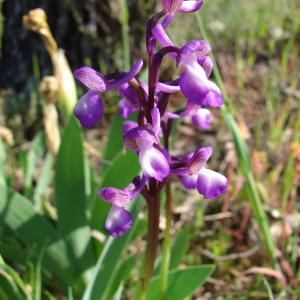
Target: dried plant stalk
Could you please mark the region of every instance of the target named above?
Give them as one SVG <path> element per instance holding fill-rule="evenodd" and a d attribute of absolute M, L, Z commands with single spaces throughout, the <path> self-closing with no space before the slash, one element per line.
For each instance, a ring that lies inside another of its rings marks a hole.
<path fill-rule="evenodd" d="M 77 100 L 76 89 L 75 83 L 73 77 L 71 70 L 66 58 L 63 50 L 58 48 L 56 41 L 54 39 L 49 26 L 47 22 L 47 17 L 45 11 L 39 8 L 29 11 L 27 15 L 23 16 L 23 23 L 25 27 L 40 34 L 44 42 L 46 48 L 51 58 L 54 70 L 54 73 L 57 80 L 58 86 L 58 102 L 61 107 L 64 114 L 65 118 L 68 118 L 72 112 L 75 104 Z"/>
<path fill-rule="evenodd" d="M 58 89 L 58 83 L 56 78 L 52 76 L 47 76 L 43 78 L 43 79 L 40 85 L 40 93 L 43 99 L 43 113 L 44 115 L 43 120 L 48 148 L 51 153 L 56 154 L 58 151 L 60 144 L 60 136 L 58 122 L 58 114 L 56 108 L 55 103 L 57 99 Z"/>

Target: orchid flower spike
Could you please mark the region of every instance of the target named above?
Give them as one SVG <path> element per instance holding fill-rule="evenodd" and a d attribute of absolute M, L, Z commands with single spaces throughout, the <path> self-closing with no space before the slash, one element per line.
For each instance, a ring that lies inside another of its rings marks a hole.
<path fill-rule="evenodd" d="M 227 179 L 222 175 L 207 168 L 208 161 L 213 153 L 212 147 L 204 146 L 194 151 L 181 155 L 173 155 L 170 149 L 170 138 L 173 124 L 173 120 L 191 119 L 192 124 L 202 129 L 210 128 L 212 119 L 209 107 L 220 107 L 223 103 L 221 92 L 217 85 L 210 80 L 213 64 L 212 60 L 208 55 L 211 49 L 209 43 L 199 39 L 178 47 L 169 37 L 166 30 L 178 13 L 193 13 L 202 7 L 204 1 L 162 0 L 163 10 L 151 17 L 147 23 L 146 30 L 146 46 L 148 57 L 148 85 L 136 78 L 144 63 L 139 59 L 127 73 L 113 73 L 105 75 L 98 72 L 89 67 L 83 67 L 76 70 L 73 75 L 89 90 L 79 100 L 74 109 L 74 113 L 83 127 L 94 127 L 103 116 L 104 108 L 102 97 L 104 93 L 112 89 L 116 89 L 120 95 L 119 108 L 119 113 L 124 120 L 122 133 L 123 137 L 124 147 L 127 151 L 132 151 L 137 155 L 140 165 L 141 175 L 134 178 L 126 188 L 104 187 L 99 192 L 99 198 L 111 204 L 111 208 L 104 225 L 105 229 L 109 235 L 116 237 L 126 234 L 132 226 L 134 220 L 130 212 L 130 204 L 140 193 L 150 205 L 159 199 L 159 194 L 167 182 L 171 181 L 174 177 L 178 177 L 184 188 L 197 190 L 204 198 L 213 199 L 224 194 L 227 190 Z M 159 78 L 160 69 L 165 56 L 170 56 L 180 69 L 179 75 L 168 82 L 161 82 Z M 181 93 L 186 99 L 182 109 L 175 111 L 170 111 L 169 100 L 172 93 Z"/>

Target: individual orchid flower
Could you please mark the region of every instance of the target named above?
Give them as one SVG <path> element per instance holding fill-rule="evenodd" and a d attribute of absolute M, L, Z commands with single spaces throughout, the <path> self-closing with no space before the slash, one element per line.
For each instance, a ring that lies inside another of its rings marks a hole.
<path fill-rule="evenodd" d="M 132 226 L 132 217 L 130 213 L 125 208 L 127 204 L 135 198 L 138 197 L 137 196 L 143 188 L 147 180 L 146 176 L 141 177 L 135 177 L 132 181 L 127 187 L 123 189 L 119 189 L 112 187 L 107 187 L 100 190 L 98 197 L 112 204 L 112 207 L 106 220 L 105 224 L 105 228 L 109 234 L 115 237 L 125 234 Z"/>
<path fill-rule="evenodd" d="M 153 125 L 147 124 L 143 126 L 137 126 L 126 132 L 124 137 L 126 149 L 138 152 L 139 160 L 143 173 L 149 177 L 154 178 L 160 182 L 167 176 L 169 175 L 170 168 L 169 165 L 168 160 L 164 153 L 157 147 L 159 144 L 160 114 L 157 108 L 152 109 L 152 119 Z"/>
<path fill-rule="evenodd" d="M 87 93 L 81 97 L 75 106 L 74 111 L 75 115 L 79 120 L 82 126 L 90 128 L 95 126 L 103 115 L 104 109 L 102 100 L 98 94 L 106 92 L 114 88 L 118 88 L 136 76 L 141 69 L 143 65 L 143 61 L 139 59 L 129 72 L 124 74 L 120 77 L 118 74 L 114 75 L 104 75 L 100 73 L 89 67 L 83 67 L 78 69 L 74 71 L 74 77 L 78 80 L 90 90 Z"/>
<path fill-rule="evenodd" d="M 172 170 L 173 174 L 180 175 L 180 179 L 184 187 L 188 189 L 197 189 L 199 193 L 203 195 L 206 199 L 213 199 L 219 196 L 224 194 L 227 190 L 227 179 L 222 175 L 218 173 L 208 169 L 204 167 L 206 164 L 212 153 L 212 147 L 202 147 L 195 152 L 186 155 L 180 158 L 177 162 L 172 165 Z"/>

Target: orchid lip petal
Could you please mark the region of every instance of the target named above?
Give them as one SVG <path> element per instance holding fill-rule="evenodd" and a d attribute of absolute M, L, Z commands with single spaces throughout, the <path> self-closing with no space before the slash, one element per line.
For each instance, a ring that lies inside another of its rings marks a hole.
<path fill-rule="evenodd" d="M 164 178 L 169 175 L 170 171 L 169 163 L 168 162 L 165 156 L 161 151 L 154 147 L 144 150 L 142 150 L 139 154 L 139 160 L 143 171 L 146 176 L 154 178 L 159 181 L 163 181 Z"/>
<path fill-rule="evenodd" d="M 188 0 L 190 1 L 183 1 L 181 8 L 180 7 L 179 12 L 191 13 L 194 12 L 198 11 L 203 5 L 203 1 L 194 1 Z"/>
<path fill-rule="evenodd" d="M 211 114 L 209 110 L 205 108 L 199 108 L 196 113 L 192 116 L 192 122 L 194 125 L 200 127 L 198 128 L 206 129 L 210 128 L 211 124 Z"/>
<path fill-rule="evenodd" d="M 208 199 L 213 199 L 219 196 L 224 194 L 227 190 L 227 180 L 225 176 L 214 171 L 207 169 L 203 167 L 198 173 L 197 186 L 197 188 L 198 192 Z"/>
<path fill-rule="evenodd" d="M 205 106 L 218 107 L 224 103 L 221 92 L 217 85 L 211 81 L 207 79 L 204 69 L 198 64 L 191 66 L 186 66 L 185 70 L 181 75 L 179 79 L 179 84 L 181 88 L 182 93 L 186 96 L 189 102 L 195 103 L 201 106 Z"/>
<path fill-rule="evenodd" d="M 78 119 L 83 127 L 87 128 L 91 128 L 95 126 L 101 118 L 103 116 L 104 110 L 103 104 L 101 99 L 98 95 L 98 94 L 92 91 L 89 91 L 80 98 L 76 104 L 74 108 L 74 114 Z"/>
<path fill-rule="evenodd" d="M 180 176 L 180 180 L 183 186 L 187 189 L 196 189 L 197 185 L 197 183 L 198 175 L 186 175 L 184 176 Z"/>
<path fill-rule="evenodd" d="M 130 213 L 126 210 L 122 208 L 114 206 L 113 206 L 110 211 L 106 220 L 105 224 L 105 228 L 106 230 L 111 236 L 116 237 L 123 235 L 131 228 L 133 222 L 132 221 L 132 217 Z"/>

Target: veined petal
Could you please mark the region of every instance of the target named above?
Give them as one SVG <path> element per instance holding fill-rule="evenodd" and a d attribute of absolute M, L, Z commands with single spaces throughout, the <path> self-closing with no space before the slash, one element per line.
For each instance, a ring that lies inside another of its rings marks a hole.
<path fill-rule="evenodd" d="M 192 157 L 189 162 L 189 166 L 188 168 L 190 175 L 198 173 L 200 170 L 206 163 L 211 156 L 213 151 L 212 147 L 208 146 L 207 147 L 203 147 L 197 150 Z"/>
<path fill-rule="evenodd" d="M 100 73 L 93 69 L 89 67 L 81 67 L 73 72 L 74 77 L 78 80 L 89 89 L 95 92 L 101 93 L 105 91 L 106 89 L 106 83 L 103 74 Z"/>
<path fill-rule="evenodd" d="M 75 115 L 78 119 L 83 127 L 90 128 L 94 127 L 96 125 L 103 115 L 104 111 L 104 107 L 101 99 L 98 95 L 98 94 L 92 91 L 89 91 L 80 98 L 76 104 L 74 109 L 74 113 Z"/>
<path fill-rule="evenodd" d="M 213 199 L 219 196 L 224 194 L 227 190 L 227 181 L 226 177 L 214 171 L 207 169 L 203 167 L 198 173 L 197 186 L 197 188 L 198 192 L 208 199 Z"/>
<path fill-rule="evenodd" d="M 190 13 L 195 12 L 201 8 L 203 4 L 203 1 L 194 1 L 188 0 L 190 1 L 183 1 L 181 8 L 180 7 L 179 12 L 185 12 Z"/>
<path fill-rule="evenodd" d="M 105 228 L 108 233 L 112 236 L 115 237 L 120 236 L 124 234 L 131 228 L 132 224 L 132 217 L 130 213 L 126 210 L 125 209 L 114 206 L 113 206 L 110 211 L 105 223 Z"/>
<path fill-rule="evenodd" d="M 180 180 L 183 186 L 187 189 L 196 189 L 197 185 L 197 183 L 198 175 L 188 175 L 186 176 L 180 176 Z"/>
<path fill-rule="evenodd" d="M 161 181 L 167 176 L 169 175 L 170 169 L 168 161 L 163 153 L 159 150 L 154 147 L 144 150 L 142 150 L 139 154 L 139 160 L 143 171 L 146 176 L 155 178 L 156 180 Z"/>
<path fill-rule="evenodd" d="M 74 71 L 74 77 L 87 87 L 89 89 L 95 92 L 101 93 L 109 90 L 115 88 L 119 87 L 130 80 L 135 76 L 136 76 L 143 66 L 143 62 L 140 58 L 131 69 L 130 71 L 126 73 L 120 78 L 113 80 L 106 80 L 104 75 L 100 73 L 89 67 L 83 67 L 78 69 Z"/>
<path fill-rule="evenodd" d="M 207 78 L 209 78 L 211 74 L 213 66 L 213 62 L 211 58 L 208 56 L 203 56 L 197 59 L 198 63 L 204 70 L 206 74 Z"/>
<path fill-rule="evenodd" d="M 108 202 L 109 202 L 115 206 L 120 207 L 124 207 L 128 204 L 130 200 L 128 192 L 124 191 L 124 190 L 111 187 L 107 187 L 100 190 L 99 194 L 99 198 L 100 198 Z"/>
<path fill-rule="evenodd" d="M 168 12 L 175 12 L 179 10 L 182 6 L 182 4 L 183 0 L 162 0 L 162 4 L 163 8 L 164 9 Z"/>
<path fill-rule="evenodd" d="M 208 109 L 204 108 L 199 108 L 196 113 L 192 116 L 192 122 L 194 125 L 200 127 L 198 128 L 206 129 L 210 128 L 211 124 L 211 113 Z"/>

